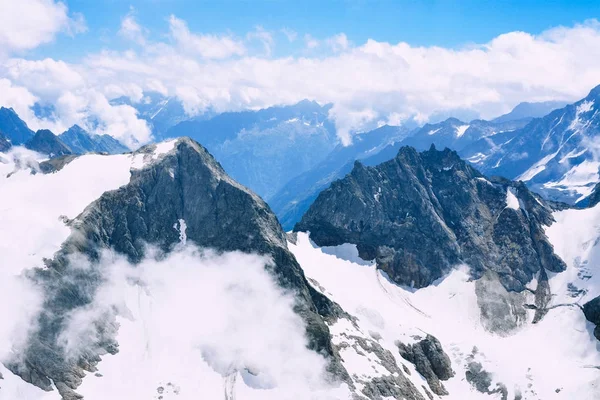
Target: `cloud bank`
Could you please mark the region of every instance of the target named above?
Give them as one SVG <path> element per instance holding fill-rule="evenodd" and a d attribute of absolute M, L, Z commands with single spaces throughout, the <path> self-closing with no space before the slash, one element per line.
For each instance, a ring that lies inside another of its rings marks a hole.
<path fill-rule="evenodd" d="M 80 268 L 102 268 L 106 280 L 95 294 L 92 304 L 72 312 L 60 340 L 67 354 L 76 357 L 99 340 L 96 324 L 109 322 L 111 315 L 117 315 L 120 323 L 117 336 L 120 350 L 117 355 L 104 357 L 98 368 L 102 377 L 88 376 L 78 391 L 90 400 L 123 397 L 139 398 L 154 395 L 161 386 L 166 390 L 178 389 L 180 399 L 211 398 L 222 398 L 225 386 L 233 396 L 237 390 L 241 397 L 251 399 L 284 399 L 301 398 L 312 399 L 345 398 L 346 389 L 331 386 L 326 377 L 324 358 L 306 348 L 305 326 L 300 317 L 293 312 L 294 297 L 279 288 L 264 267 L 269 260 L 258 256 L 234 252 L 218 254 L 181 244 L 180 248 L 166 256 L 156 252 L 134 267 L 115 254 L 106 253 L 99 265 L 90 265 L 80 260 L 74 260 Z"/>
<path fill-rule="evenodd" d="M 126 50 L 106 50 L 85 55 L 78 63 L 69 64 L 55 59 L 25 60 L 14 56 L 0 63 L 0 84 L 11 88 L 11 95 L 0 95 L 0 103 L 25 109 L 37 101 L 58 104 L 53 121 L 41 121 L 31 114 L 25 116 L 32 126 L 52 125 L 57 130 L 76 122 L 112 135 L 132 145 L 150 140 L 150 130 L 130 106 L 112 106 L 107 101 L 117 96 L 128 96 L 133 103 L 141 101 L 144 92 L 157 91 L 177 98 L 191 117 L 210 109 L 217 111 L 256 109 L 281 104 L 291 104 L 305 99 L 334 104 L 331 114 L 342 140 L 349 144 L 354 133 L 382 123 L 401 123 L 409 119 L 423 123 L 433 116 L 462 111 L 477 112 L 485 119 L 506 112 L 521 101 L 577 100 L 600 82 L 600 22 L 591 20 L 568 27 L 556 27 L 536 35 L 524 32 L 510 32 L 496 37 L 486 43 L 472 44 L 458 48 L 416 47 L 404 42 L 388 43 L 371 39 L 363 43 L 355 43 L 343 33 L 327 38 L 317 38 L 308 33 L 298 33 L 285 28 L 272 33 L 259 26 L 241 38 L 229 33 L 192 32 L 182 16 L 166 16 L 164 32 L 152 32 L 139 24 L 133 11 L 122 18 L 116 37 L 123 39 Z M 278 43 L 289 44 L 298 37 L 304 38 L 299 48 L 284 56 L 274 52 Z M 65 14 L 66 10 L 58 2 L 53 4 Z"/>

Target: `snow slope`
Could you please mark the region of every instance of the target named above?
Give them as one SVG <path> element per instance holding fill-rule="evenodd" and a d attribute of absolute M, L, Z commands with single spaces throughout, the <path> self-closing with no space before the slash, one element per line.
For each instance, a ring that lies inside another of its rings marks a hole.
<path fill-rule="evenodd" d="M 411 372 L 410 378 L 418 388 L 426 384 L 411 364 L 402 359 L 394 343 L 397 339 L 405 343 L 414 342 L 413 336 L 431 334 L 438 338 L 451 359 L 455 376 L 444 384 L 449 392 L 448 399 L 489 399 L 495 397 L 475 391 L 465 379 L 465 371 L 470 360 L 479 361 L 492 376 L 494 381 L 506 385 L 509 400 L 520 394 L 523 399 L 573 399 L 590 400 L 599 398 L 600 373 L 593 366 L 600 366 L 600 355 L 596 339 L 590 334 L 591 324 L 587 323 L 581 311 L 575 307 L 559 307 L 550 311 L 542 321 L 535 325 L 528 323 L 511 336 L 501 337 L 487 332 L 483 327 L 474 284 L 469 278 L 466 265 L 433 285 L 419 290 L 400 287 L 391 282 L 372 265 L 357 262 L 358 255 L 349 256 L 347 247 L 336 255 L 335 248 L 318 248 L 305 233 L 298 233 L 298 242 L 289 246 L 315 287 L 337 302 L 348 312 L 358 318 L 357 327 L 353 327 L 347 320 L 341 320 L 332 327 L 338 343 L 345 341 L 350 334 L 367 338 L 374 338 L 394 355 L 398 365 L 405 365 Z M 370 354 L 359 353 L 350 346 L 340 352 L 351 375 L 372 377 L 382 373 L 381 368 Z M 551 277 L 552 288 L 558 290 L 562 277 Z M 554 229 L 562 231 L 560 218 Z M 570 248 L 568 244 L 562 254 Z"/>
<path fill-rule="evenodd" d="M 68 163 L 58 172 L 46 174 L 35 173 L 37 163 L 43 161 L 43 156 L 20 147 L 12 149 L 9 153 L 0 153 L 0 219 L 5 228 L 0 231 L 0 252 L 3 256 L 4 263 L 3 273 L 10 267 L 15 274 L 25 269 L 40 266 L 43 258 L 51 258 L 71 232 L 65 222 L 79 215 L 87 205 L 107 191 L 116 189 L 128 183 L 131 168 L 141 168 L 174 148 L 175 140 L 158 144 L 155 151 L 150 154 L 137 153 L 106 156 L 108 155 L 89 154 L 81 156 Z"/>

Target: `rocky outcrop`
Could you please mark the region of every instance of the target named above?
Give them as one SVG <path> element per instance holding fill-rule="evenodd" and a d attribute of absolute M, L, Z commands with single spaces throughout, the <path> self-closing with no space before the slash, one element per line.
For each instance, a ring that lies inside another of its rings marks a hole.
<path fill-rule="evenodd" d="M 22 120 L 18 116 L 12 108 L 0 107 L 0 130 L 9 141 L 15 146 L 24 144 L 34 136 L 34 132 L 28 128 L 27 124 Z"/>
<path fill-rule="evenodd" d="M 600 341 L 600 295 L 592 300 L 585 304 L 584 303 L 583 310 L 584 314 L 587 320 L 596 325 L 594 332 L 594 336 Z"/>
<path fill-rule="evenodd" d="M 33 150 L 42 154 L 47 155 L 51 158 L 73 154 L 73 151 L 49 130 L 39 130 L 25 145 L 28 149 Z"/>
<path fill-rule="evenodd" d="M 374 167 L 365 167 L 357 161 L 351 173 L 322 192 L 294 229 L 296 231 L 310 231 L 312 240 L 319 246 L 331 246 L 346 243 L 356 244 L 361 257 L 367 260 L 376 259 L 378 268 L 386 272 L 393 281 L 399 284 L 418 288 L 427 286 L 443 276 L 458 264 L 465 263 L 471 267 L 474 278 L 479 278 L 488 270 L 495 272 L 504 287 L 510 291 L 523 291 L 527 283 L 543 268 L 548 271 L 559 272 L 565 269 L 565 263 L 554 254 L 552 246 L 544 234 L 544 227 L 553 223 L 552 207 L 529 191 L 524 184 L 499 178 L 486 178 L 448 149 L 439 151 L 434 148 L 421 153 L 409 147 L 403 147 L 394 159 Z"/>
<path fill-rule="evenodd" d="M 12 146 L 8 138 L 0 131 L 0 152 L 3 152 L 8 150 Z"/>
<path fill-rule="evenodd" d="M 178 221 L 185 220 L 187 240 L 200 246 L 223 251 L 238 251 L 262 254 L 271 258 L 273 262 L 269 267 L 282 287 L 292 290 L 297 296 L 296 312 L 304 318 L 310 348 L 329 358 L 329 370 L 340 379 L 349 379 L 330 340 L 329 329 L 323 320 L 337 318 L 342 312 L 340 308 L 310 286 L 294 256 L 288 251 L 285 236 L 275 216 L 259 197 L 227 176 L 221 167 L 203 147 L 188 138 L 177 140 L 174 149 L 156 161 L 150 161 L 144 168 L 132 170 L 129 183 L 116 190 L 105 193 L 85 209 L 81 215 L 69 222 L 73 232 L 53 259 L 47 261 L 47 268 L 36 270 L 31 277 L 45 289 L 46 302 L 39 318 L 39 330 L 33 334 L 20 362 L 10 365 L 11 369 L 25 380 L 46 390 L 50 390 L 52 381 L 65 399 L 76 396 L 75 390 L 80 383 L 85 371 L 94 371 L 101 354 L 118 352 L 118 344 L 114 339 L 117 328 L 113 315 L 105 315 L 95 323 L 97 341 L 76 360 L 68 359 L 57 342 L 66 314 L 79 307 L 84 307 L 92 301 L 95 291 L 102 281 L 102 271 L 97 267 L 83 269 L 71 262 L 71 254 L 81 254 L 92 260 L 99 260 L 103 249 L 111 249 L 126 256 L 133 263 L 137 263 L 145 256 L 146 244 L 152 244 L 167 253 L 180 242 L 180 233 L 172 226 Z M 139 150 L 136 154 L 152 159 L 153 144 Z"/>
<path fill-rule="evenodd" d="M 427 335 L 426 337 L 416 343 L 407 345 L 400 342 L 395 343 L 398 347 L 400 354 L 404 359 L 414 364 L 416 369 L 426 380 L 432 392 L 438 395 L 449 395 L 441 381 L 447 380 L 454 376 L 450 359 L 443 349 L 441 344 L 438 339 L 431 335 Z"/>

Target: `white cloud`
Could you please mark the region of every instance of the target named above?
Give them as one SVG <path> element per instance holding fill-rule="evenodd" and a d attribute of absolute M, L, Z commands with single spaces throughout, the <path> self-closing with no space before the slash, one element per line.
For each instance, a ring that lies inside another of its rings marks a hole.
<path fill-rule="evenodd" d="M 348 394 L 345 390 L 332 388 L 326 381 L 325 358 L 307 349 L 304 323 L 293 310 L 295 299 L 281 289 L 265 269 L 268 260 L 258 256 L 234 252 L 217 255 L 210 251 L 201 251 L 188 244 L 160 259 L 150 256 L 134 267 L 120 257 L 106 253 L 98 269 L 106 271 L 105 282 L 96 293 L 92 303 L 71 313 L 60 340 L 69 355 L 76 358 L 82 349 L 90 349 L 99 339 L 95 323 L 117 315 L 120 322 L 117 339 L 120 349 L 117 355 L 104 357 L 98 367 L 103 379 L 86 378 L 78 391 L 87 399 L 127 397 L 156 393 L 156 388 L 169 382 L 178 387 L 182 399 L 195 399 L 200 392 L 204 398 L 222 397 L 225 383 L 230 382 L 231 389 L 247 399 L 346 398 L 330 395 L 334 392 Z M 125 373 L 130 379 L 122 380 Z"/>
<path fill-rule="evenodd" d="M 63 2 L 57 2 L 53 0 L 26 0 L 12 1 L 0 1 L 0 53 L 9 54 L 14 51 L 28 50 L 52 41 L 57 33 L 62 32 L 73 34 L 86 30 L 85 20 L 81 14 L 75 14 L 70 18 L 67 7 Z"/>
<path fill-rule="evenodd" d="M 289 42 L 293 42 L 297 39 L 298 35 L 299 34 L 295 31 L 291 29 L 287 28 L 282 28 L 281 31 L 285 36 Z"/>
<path fill-rule="evenodd" d="M 307 49 L 311 50 L 316 48 L 319 47 L 320 43 L 320 42 L 309 34 L 305 34 L 304 37 L 305 45 Z"/>
<path fill-rule="evenodd" d="M 43 298 L 33 283 L 23 277 L 10 274 L 8 270 L 2 269 L 0 272 L 0 312 L 2 316 L 2 322 L 0 325 L 0 362 L 16 361 L 14 358 L 26 344 L 26 340 L 30 333 L 36 329 L 37 324 L 35 320 L 39 313 L 42 304 Z"/>
<path fill-rule="evenodd" d="M 119 35 L 138 44 L 143 45 L 147 42 L 145 37 L 147 33 L 145 29 L 141 26 L 140 26 L 135 17 L 135 12 L 133 7 L 128 14 L 122 19 L 120 28 L 118 32 Z"/>
<path fill-rule="evenodd" d="M 206 59 L 224 59 L 233 56 L 242 56 L 247 52 L 242 42 L 230 36 L 204 35 L 195 34 L 190 31 L 185 21 L 179 19 L 172 14 L 169 18 L 170 32 L 172 37 L 181 49 L 191 53 L 197 54 Z"/>
<path fill-rule="evenodd" d="M 331 48 L 334 52 L 339 52 L 347 50 L 350 46 L 351 44 L 347 37 L 345 33 L 341 33 L 331 37 L 326 40 L 327 43 Z"/>
<path fill-rule="evenodd" d="M 300 55 L 274 58 L 264 57 L 272 36 L 264 35 L 265 44 L 260 49 L 246 48 L 250 41 L 265 33 L 259 29 L 248 34 L 245 41 L 234 37 L 192 33 L 183 20 L 172 16 L 169 20 L 170 42 L 151 42 L 148 38 L 138 51 L 119 52 L 108 50 L 87 56 L 80 65 L 67 65 L 82 77 L 86 88 L 110 97 L 123 94 L 139 100 L 141 91 L 158 90 L 162 93 L 179 97 L 189 115 L 200 113 L 209 108 L 219 111 L 261 108 L 279 104 L 291 104 L 306 98 L 335 105 L 334 117 L 341 136 L 347 143 L 354 132 L 376 127 L 379 121 L 413 120 L 423 122 L 461 110 L 462 116 L 475 109 L 484 119 L 500 115 L 522 101 L 575 100 L 582 97 L 600 81 L 600 23 L 594 20 L 570 27 L 555 28 L 538 35 L 515 31 L 501 35 L 486 43 L 455 49 L 436 47 L 415 47 L 403 42 L 395 44 L 370 40 L 362 44 L 350 43 L 343 33 L 330 38 L 318 39 L 306 34 L 304 38 L 307 49 L 299 49 Z M 0 76 L 13 80 L 35 97 L 46 97 L 49 90 L 45 82 L 39 88 L 33 77 L 19 80 L 12 75 L 2 74 L 0 66 Z M 67 86 L 77 81 L 76 74 L 66 73 L 58 61 L 53 63 L 43 60 L 55 76 L 63 76 Z M 93 113 L 91 109 L 80 108 L 81 112 Z M 77 97 L 82 94 L 71 89 Z"/>
<path fill-rule="evenodd" d="M 26 118 L 33 115 L 30 107 L 34 105 L 37 99 L 31 92 L 25 88 L 13 85 L 11 81 L 5 78 L 0 78 L 0 105 L 5 107 L 12 108 L 20 115 Z"/>
<path fill-rule="evenodd" d="M 272 34 L 264 29 L 262 26 L 256 26 L 254 31 L 247 33 L 247 39 L 251 41 L 255 40 L 259 41 L 262 45 L 264 49 L 264 54 L 268 57 L 271 55 L 273 47 L 275 43 Z"/>

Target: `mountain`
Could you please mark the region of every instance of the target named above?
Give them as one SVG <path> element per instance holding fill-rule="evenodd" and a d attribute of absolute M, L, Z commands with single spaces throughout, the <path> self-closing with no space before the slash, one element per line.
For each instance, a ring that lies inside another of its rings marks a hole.
<path fill-rule="evenodd" d="M 8 150 L 12 145 L 9 139 L 1 132 L 0 133 L 0 152 L 3 152 Z"/>
<path fill-rule="evenodd" d="M 600 289 L 596 265 L 600 224 L 600 206 L 576 210 L 541 198 L 519 182 L 485 177 L 452 151 L 401 149 L 395 158 L 372 168 L 356 163 L 351 173 L 321 193 L 293 232 L 285 235 L 270 207 L 254 193 L 232 179 L 206 149 L 187 137 L 146 146 L 129 154 L 89 154 L 36 161 L 29 152 L 16 153 L 0 163 L 0 191 L 0 218 L 8 229 L 0 230 L 0 252 L 6 262 L 0 272 L 0 309 L 4 318 L 0 331 L 0 397 L 15 400 L 94 400 L 120 398 L 294 400 L 303 399 L 524 399 L 595 400 L 600 352 L 594 334 Z"/>
<path fill-rule="evenodd" d="M 360 256 L 366 260 L 376 259 L 378 267 L 387 273 L 396 283 L 416 288 L 425 287 L 442 277 L 456 264 L 465 263 L 471 266 L 477 279 L 488 270 L 498 274 L 501 283 L 509 290 L 522 291 L 535 273 L 544 270 L 559 272 L 564 269 L 564 263 L 552 253 L 552 248 L 544 237 L 543 228 L 552 222 L 551 206 L 542 204 L 524 185 L 504 180 L 488 180 L 451 150 L 438 151 L 433 148 L 421 153 L 410 147 L 403 147 L 394 159 L 374 167 L 365 167 L 358 161 L 349 175 L 321 193 L 294 229 L 298 231 L 309 231 L 314 242 L 322 246 L 333 246 L 348 243 L 356 243 Z"/>
<path fill-rule="evenodd" d="M 89 133 L 77 125 L 74 125 L 66 131 L 59 135 L 59 139 L 69 147 L 76 154 L 84 154 L 90 152 L 116 154 L 129 151 L 129 149 L 111 136 L 105 134 L 103 135 L 97 135 Z"/>
<path fill-rule="evenodd" d="M 13 109 L 11 108 L 0 107 L 0 130 L 10 141 L 14 145 L 22 145 L 34 136 L 34 132 L 28 128 L 26 123 L 20 119 Z"/>
<path fill-rule="evenodd" d="M 268 201 L 279 189 L 293 178 L 310 169 L 326 158 L 338 142 L 333 123 L 327 118 L 331 105 L 321 106 L 317 102 L 304 101 L 295 105 L 269 108 L 256 111 L 230 112 L 224 113 L 207 120 L 193 120 L 181 122 L 166 132 L 167 137 L 189 136 L 196 140 L 209 150 L 231 176 L 242 184 L 250 188 Z"/>
<path fill-rule="evenodd" d="M 587 97 L 575 103 L 554 111 L 542 118 L 534 119 L 524 127 L 515 131 L 491 145 L 487 143 L 482 146 L 485 150 L 473 155 L 461 153 L 464 157 L 468 157 L 478 169 L 487 174 L 499 175 L 526 182 L 530 188 L 552 199 L 574 203 L 588 196 L 599 179 L 598 170 L 600 164 L 597 160 L 595 143 L 600 132 L 600 115 L 599 111 L 600 86 L 593 89 Z"/>
<path fill-rule="evenodd" d="M 393 143 L 400 141 L 410 133 L 405 127 L 384 126 L 372 131 L 356 135 L 350 147 L 339 144 L 327 155 L 325 159 L 312 168 L 292 179 L 269 199 L 269 204 L 273 209 L 286 230 L 291 230 L 321 191 L 328 187 L 331 182 L 342 177 L 351 170 L 354 160 L 372 157 L 388 147 Z"/>
<path fill-rule="evenodd" d="M 35 169 L 52 173 L 31 175 L 25 170 L 3 175 L 2 186 L 14 194 L 15 203 L 2 204 L 3 222 L 19 221 L 10 237 L 3 237 L 3 253 L 17 270 L 31 268 L 26 275 L 42 292 L 43 302 L 36 320 L 38 328 L 30 331 L 20 353 L 2 361 L 8 369 L 26 381 L 46 391 L 57 389 L 64 400 L 79 398 L 76 392 L 81 385 L 84 395 L 91 390 L 82 383 L 82 376 L 100 371 L 110 377 L 110 357 L 127 357 L 128 348 L 119 346 L 117 318 L 131 318 L 131 311 L 118 303 L 113 306 L 99 307 L 100 302 L 115 299 L 116 291 L 104 299 L 105 284 L 119 276 L 111 277 L 108 263 L 113 263 L 119 275 L 128 271 L 122 263 L 130 263 L 142 272 L 149 262 L 161 262 L 170 254 L 178 254 L 187 243 L 206 249 L 201 252 L 182 253 L 200 268 L 203 259 L 213 257 L 207 250 L 229 255 L 235 265 L 247 263 L 246 269 L 254 268 L 249 261 L 262 263 L 272 275 L 278 290 L 267 286 L 254 289 L 262 296 L 273 293 L 280 297 L 283 290 L 293 293 L 293 298 L 280 299 L 291 315 L 298 315 L 302 318 L 292 324 L 306 343 L 299 348 L 319 365 L 321 358 L 335 379 L 350 380 L 332 344 L 326 321 L 332 321 L 344 312 L 310 285 L 287 245 L 286 236 L 268 206 L 255 194 L 231 179 L 207 151 L 191 139 L 183 138 L 141 148 L 134 153 L 110 156 L 92 154 L 43 162 Z M 203 386 L 215 380 L 220 392 L 229 375 L 235 377 L 239 370 L 234 369 L 222 376 L 204 371 L 214 367 L 218 373 L 221 357 L 236 356 L 210 346 L 194 363 L 192 374 L 202 373 L 206 375 Z M 240 372 L 250 370 L 248 389 L 286 382 L 270 382 L 261 374 L 261 364 L 240 364 Z M 243 286 L 238 289 L 227 284 L 222 294 L 242 306 L 243 298 L 254 299 Z M 151 353 L 161 363 L 161 347 L 173 349 L 173 345 L 147 342 L 144 350 L 146 362 L 152 362 Z M 71 334 L 69 322 L 78 315 L 86 315 L 84 330 Z M 28 195 L 45 190 L 50 185 L 54 198 L 52 202 Z M 83 346 L 74 356 L 68 345 L 76 339 Z M 155 394 L 160 383 L 150 380 L 145 390 Z M 184 303 L 190 310 L 191 320 L 201 305 Z M 151 286 L 144 289 L 139 277 L 128 284 L 139 284 L 142 291 L 153 290 Z M 174 377 L 164 376 L 165 382 L 177 382 L 177 372 L 172 370 Z M 26 214 L 17 211 L 19 202 L 28 209 Z M 141 291 L 129 306 L 139 305 Z M 273 332 L 259 332 L 265 341 Z M 92 391 L 89 398 L 107 398 Z M 248 271 L 245 279 L 259 279 Z M 191 349 L 186 349 L 181 357 L 189 356 Z M 181 296 L 183 286 L 174 286 Z M 250 253 L 263 258 L 248 259 Z M 210 308 L 221 302 L 214 298 Z M 266 305 L 260 312 L 268 312 L 270 306 Z M 185 320 L 178 319 L 176 324 L 186 324 Z M 206 277 L 201 275 L 195 287 Z M 237 344 L 226 343 L 232 350 Z M 89 375 L 87 381 L 99 379 Z M 245 354 L 256 360 L 255 354 Z M 307 336 L 302 335 L 304 324 Z"/>
<path fill-rule="evenodd" d="M 33 137 L 25 143 L 25 147 L 29 149 L 48 156 L 51 158 L 73 154 L 73 151 L 66 144 L 49 130 L 38 130 Z"/>
<path fill-rule="evenodd" d="M 596 266 L 599 246 L 600 208 L 574 209 L 544 200 L 521 183 L 498 178 L 486 178 L 451 150 L 420 152 L 406 146 L 400 150 L 396 158 L 374 167 L 366 167 L 357 162 L 352 172 L 323 191 L 296 226 L 291 248 L 312 284 L 355 317 L 354 323 L 342 318 L 331 327 L 334 343 L 346 343 L 340 353 L 342 358 L 362 367 L 364 381 L 376 378 L 383 388 L 393 380 L 394 363 L 424 381 L 421 388 L 429 398 L 444 394 L 451 398 L 547 399 L 596 399 L 600 354 L 592 323 L 600 325 L 600 280 Z M 393 356 L 391 365 L 384 362 L 386 351 Z M 388 391 L 381 397 L 404 398 Z"/>
<path fill-rule="evenodd" d="M 522 120 L 529 120 L 536 118 L 544 117 L 551 112 L 556 109 L 562 108 L 568 104 L 566 102 L 556 101 L 548 101 L 544 102 L 523 102 L 514 107 L 509 113 L 502 115 L 492 120 L 492 122 L 499 123 Z"/>

